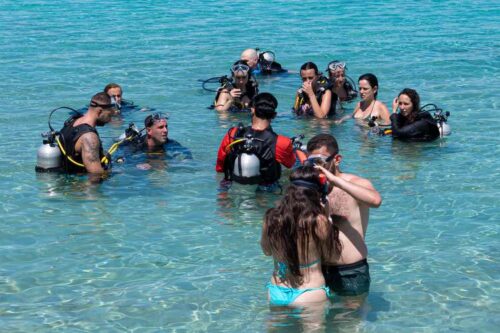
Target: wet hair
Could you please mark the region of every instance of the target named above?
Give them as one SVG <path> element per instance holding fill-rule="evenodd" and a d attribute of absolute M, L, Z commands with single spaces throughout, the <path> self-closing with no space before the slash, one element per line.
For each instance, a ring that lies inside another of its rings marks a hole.
<path fill-rule="evenodd" d="M 366 80 L 370 84 L 371 88 L 377 87 L 377 91 L 374 94 L 375 99 L 377 98 L 378 90 L 378 80 L 376 76 L 374 74 L 370 73 L 368 73 L 361 75 L 358 79 L 358 83 L 362 80 Z"/>
<path fill-rule="evenodd" d="M 314 150 L 319 149 L 322 147 L 326 147 L 326 148 L 332 155 L 340 153 L 339 152 L 339 147 L 335 137 L 329 134 L 318 134 L 309 140 L 307 144 L 307 151 L 310 152 Z"/>
<path fill-rule="evenodd" d="M 316 75 L 320 74 L 318 68 L 316 64 L 312 62 L 306 62 L 301 66 L 300 71 L 305 70 L 315 69 L 314 70 Z"/>
<path fill-rule="evenodd" d="M 412 123 L 415 119 L 420 110 L 420 98 L 416 90 L 409 88 L 404 88 L 398 95 L 398 97 L 402 95 L 407 95 L 410 99 L 413 106 L 412 112 L 407 117 Z"/>
<path fill-rule="evenodd" d="M 251 107 L 255 109 L 255 116 L 259 118 L 264 119 L 270 120 L 275 118 L 277 114 L 276 109 L 278 105 L 278 100 L 270 93 L 264 92 L 260 93 L 253 98 L 250 104 Z"/>
<path fill-rule="evenodd" d="M 303 182 L 321 185 L 319 179 L 319 172 L 311 166 L 301 166 L 293 171 L 290 176 L 291 184 L 276 207 L 267 210 L 264 219 L 266 233 L 263 237 L 262 243 L 271 253 L 275 259 L 275 266 L 280 262 L 284 263 L 287 267 L 287 271 L 284 277 L 277 274 L 278 267 L 275 268 L 275 276 L 295 287 L 303 283 L 303 276 L 300 270 L 300 261 L 311 260 L 308 255 L 309 242 L 317 243 L 318 253 L 321 256 L 324 249 L 328 256 L 333 250 L 340 253 L 341 245 L 338 238 L 339 234 L 337 226 L 327 223 L 327 240 L 320 240 L 316 233 L 319 216 L 325 217 L 325 209 L 321 204 L 321 193 L 313 187 L 296 185 L 292 182 L 299 180 Z"/>
<path fill-rule="evenodd" d="M 122 90 L 121 86 L 115 83 L 108 83 L 110 84 L 106 85 L 103 91 L 106 93 L 108 93 L 109 90 L 115 88 L 119 88 L 122 92 Z"/>
<path fill-rule="evenodd" d="M 161 113 L 157 113 L 150 115 L 149 115 L 145 118 L 144 123 L 145 127 L 148 128 L 152 127 L 157 121 L 163 120 L 167 121 L 168 120 L 168 116 L 165 115 L 160 112 Z"/>
<path fill-rule="evenodd" d="M 91 98 L 90 106 L 93 107 L 97 106 L 95 105 L 111 106 L 111 99 L 106 92 L 100 92 L 96 94 Z"/>

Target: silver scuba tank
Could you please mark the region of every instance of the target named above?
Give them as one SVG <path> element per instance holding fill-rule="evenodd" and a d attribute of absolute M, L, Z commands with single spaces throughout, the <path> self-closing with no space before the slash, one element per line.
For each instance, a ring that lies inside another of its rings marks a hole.
<path fill-rule="evenodd" d="M 440 134 L 440 137 L 448 136 L 451 135 L 451 127 L 447 122 L 441 121 L 443 122 L 438 122 L 438 126 Z"/>
<path fill-rule="evenodd" d="M 260 161 L 258 157 L 254 154 L 242 153 L 236 157 L 234 164 L 233 170 L 233 174 L 239 177 L 244 177 L 246 178 L 258 176 L 260 175 Z"/>
<path fill-rule="evenodd" d="M 38 148 L 37 155 L 37 161 L 35 169 L 37 172 L 41 172 L 60 171 L 62 164 L 62 156 L 61 152 L 54 139 L 54 135 L 49 133 L 50 134 L 41 134 L 47 138 L 43 140 L 42 145 Z"/>

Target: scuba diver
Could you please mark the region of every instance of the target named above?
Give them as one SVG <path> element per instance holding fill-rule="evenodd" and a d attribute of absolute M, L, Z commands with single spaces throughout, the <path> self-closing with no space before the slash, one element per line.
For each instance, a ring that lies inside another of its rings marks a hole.
<path fill-rule="evenodd" d="M 137 107 L 132 101 L 127 100 L 123 99 L 123 90 L 121 86 L 115 83 L 108 83 L 103 90 L 111 99 L 111 104 L 114 104 L 116 109 L 116 115 L 119 115 L 123 110 L 128 109 L 133 109 Z"/>
<path fill-rule="evenodd" d="M 224 76 L 220 78 L 221 87 L 217 91 L 214 104 L 214 108 L 218 111 L 222 112 L 229 111 L 244 111 L 248 110 L 250 102 L 255 95 L 258 94 L 258 86 L 257 82 L 251 73 L 250 66 L 244 61 L 240 60 L 235 62 L 231 68 L 231 78 Z"/>
<path fill-rule="evenodd" d="M 115 111 L 114 106 L 111 102 L 111 98 L 105 93 L 101 92 L 92 97 L 88 110 L 83 116 L 73 117 L 66 121 L 63 127 L 60 131 L 60 134 L 66 154 L 69 158 L 63 159 L 63 166 L 65 171 L 69 173 L 79 173 L 86 172 L 92 174 L 104 174 L 109 167 L 105 164 L 101 162 L 104 156 L 102 144 L 95 126 L 103 126 L 110 121 Z M 71 161 L 73 160 L 81 164 L 79 165 Z"/>
<path fill-rule="evenodd" d="M 317 66 L 312 62 L 307 62 L 300 67 L 300 74 L 303 84 L 301 88 L 297 90 L 294 106 L 292 110 L 297 116 L 313 116 L 319 118 L 325 118 L 330 115 L 331 110 L 332 96 L 330 81 L 319 72 Z"/>
<path fill-rule="evenodd" d="M 257 75 L 269 75 L 276 74 L 285 73 L 288 71 L 282 68 L 281 64 L 277 63 L 275 60 L 275 55 L 273 51 L 265 51 L 261 52 L 258 48 L 254 49 L 250 48 L 245 50 L 241 54 L 240 59 L 247 62 L 252 71 L 252 74 Z"/>
<path fill-rule="evenodd" d="M 347 67 L 345 62 L 334 60 L 329 63 L 326 70 L 329 76 L 330 84 L 331 82 L 332 97 L 330 114 L 335 114 L 336 112 L 337 103 L 341 106 L 341 102 L 349 102 L 355 99 L 358 95 L 354 82 L 346 74 Z"/>
<path fill-rule="evenodd" d="M 391 135 L 395 139 L 410 141 L 432 141 L 443 135 L 449 134 L 449 127 L 446 122 L 449 113 L 442 114 L 441 110 L 431 103 L 420 109 L 420 97 L 415 89 L 405 88 L 399 94 L 393 101 L 392 105 L 393 113 L 390 117 L 391 123 Z M 428 106 L 433 106 L 435 111 L 438 111 L 434 118 L 429 112 L 424 109 Z M 446 134 L 441 130 L 446 127 L 448 130 Z M 398 108 L 400 112 L 398 114 Z"/>
<path fill-rule="evenodd" d="M 111 155 L 118 147 L 122 142 L 116 143 L 104 154 L 101 141 L 95 126 L 103 126 L 110 121 L 115 110 L 110 98 L 106 93 L 100 92 L 93 96 L 90 102 L 87 112 L 83 115 L 72 109 L 64 107 L 58 108 L 51 112 L 49 118 L 49 124 L 50 132 L 41 135 L 45 137 L 42 147 L 38 148 L 36 172 L 57 171 L 61 171 L 67 173 L 88 173 L 91 181 L 100 180 L 101 176 L 105 175 L 111 166 Z M 57 133 L 51 125 L 50 120 L 53 113 L 60 109 L 69 109 L 77 113 L 65 121 L 63 128 Z"/>
<path fill-rule="evenodd" d="M 229 187 L 232 180 L 242 184 L 259 184 L 258 190 L 271 192 L 280 187 L 279 181 L 281 174 L 281 164 L 290 169 L 294 165 L 296 158 L 294 153 L 292 139 L 276 134 L 271 127 L 271 121 L 275 118 L 278 101 L 271 93 L 260 93 L 253 99 L 251 104 L 252 124 L 247 127 L 240 126 L 231 128 L 224 137 L 219 147 L 216 165 L 216 171 L 225 175 L 224 179 L 221 183 L 222 187 Z"/>
<path fill-rule="evenodd" d="M 133 140 L 129 141 L 128 145 L 132 148 L 134 152 L 138 151 L 150 153 L 163 153 L 167 151 L 173 153 L 173 158 L 180 154 L 184 154 L 183 159 L 192 159 L 191 151 L 184 147 L 178 142 L 168 137 L 168 116 L 156 112 L 155 114 L 147 116 L 144 121 L 144 126 L 145 134 L 135 136 Z M 130 135 L 126 132 L 133 130 L 133 123 L 125 133 L 125 137 Z"/>
<path fill-rule="evenodd" d="M 359 90 L 360 96 L 362 100 L 358 102 L 352 114 L 343 117 L 335 122 L 336 124 L 340 124 L 347 119 L 352 118 L 361 120 L 369 127 L 378 129 L 379 127 L 390 126 L 390 114 L 385 104 L 377 100 L 378 90 L 378 80 L 376 76 L 370 73 L 368 73 L 360 76 L 358 80 Z"/>

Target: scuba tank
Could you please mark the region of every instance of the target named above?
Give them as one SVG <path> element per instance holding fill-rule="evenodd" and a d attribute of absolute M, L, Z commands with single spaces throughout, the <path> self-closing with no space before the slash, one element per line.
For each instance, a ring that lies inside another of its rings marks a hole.
<path fill-rule="evenodd" d="M 60 107 L 51 111 L 49 115 L 48 121 L 48 125 L 50 130 L 41 134 L 43 140 L 42 145 L 38 148 L 37 153 L 37 162 L 35 168 L 35 172 L 58 172 L 62 171 L 62 154 L 58 143 L 59 139 L 59 132 L 55 131 L 51 124 L 51 118 L 54 112 L 61 109 L 67 109 L 77 114 L 81 114 L 79 112 L 71 108 L 67 107 Z"/>
<path fill-rule="evenodd" d="M 61 171 L 62 163 L 62 155 L 60 150 L 56 142 L 56 137 L 59 133 L 52 131 L 50 132 L 42 133 L 43 141 L 42 145 L 38 148 L 37 153 L 37 162 L 35 168 L 36 172 L 56 172 Z"/>
<path fill-rule="evenodd" d="M 451 135 L 451 127 L 447 122 L 449 115 L 450 117 L 450 112 L 448 111 L 444 111 L 436 105 L 431 103 L 432 104 L 427 104 L 422 107 L 421 106 L 420 112 L 426 111 L 428 112 L 432 112 L 433 110 L 433 117 L 439 130 L 440 136 L 442 139 L 444 136 L 448 136 Z"/>
<path fill-rule="evenodd" d="M 235 159 L 232 171 L 232 175 L 235 181 L 245 183 L 250 184 L 260 181 L 260 160 L 254 152 L 254 147 L 252 143 L 253 140 L 257 140 L 250 135 L 252 134 L 247 134 L 244 139 L 244 143 L 242 148 L 242 152 L 237 155 Z M 242 179 L 246 179 L 243 182 Z"/>
<path fill-rule="evenodd" d="M 447 120 L 450 115 L 449 111 L 444 112 L 444 114 L 442 110 L 438 110 L 434 115 L 434 120 L 435 118 L 438 127 L 439 129 L 441 139 L 442 137 L 451 135 L 451 127 L 447 122 Z"/>
<path fill-rule="evenodd" d="M 451 127 L 448 123 L 444 122 L 438 122 L 438 126 L 440 133 L 440 137 L 448 136 L 451 135 Z"/>

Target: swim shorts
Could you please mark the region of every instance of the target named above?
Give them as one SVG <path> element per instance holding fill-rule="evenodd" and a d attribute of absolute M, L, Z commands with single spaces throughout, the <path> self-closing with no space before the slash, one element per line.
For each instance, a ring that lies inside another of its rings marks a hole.
<path fill-rule="evenodd" d="M 360 295 L 369 291 L 370 283 L 369 265 L 366 259 L 350 264 L 333 266 L 329 265 L 323 265 L 322 270 L 326 281 L 326 285 L 336 294 L 340 296 L 353 296 Z"/>

